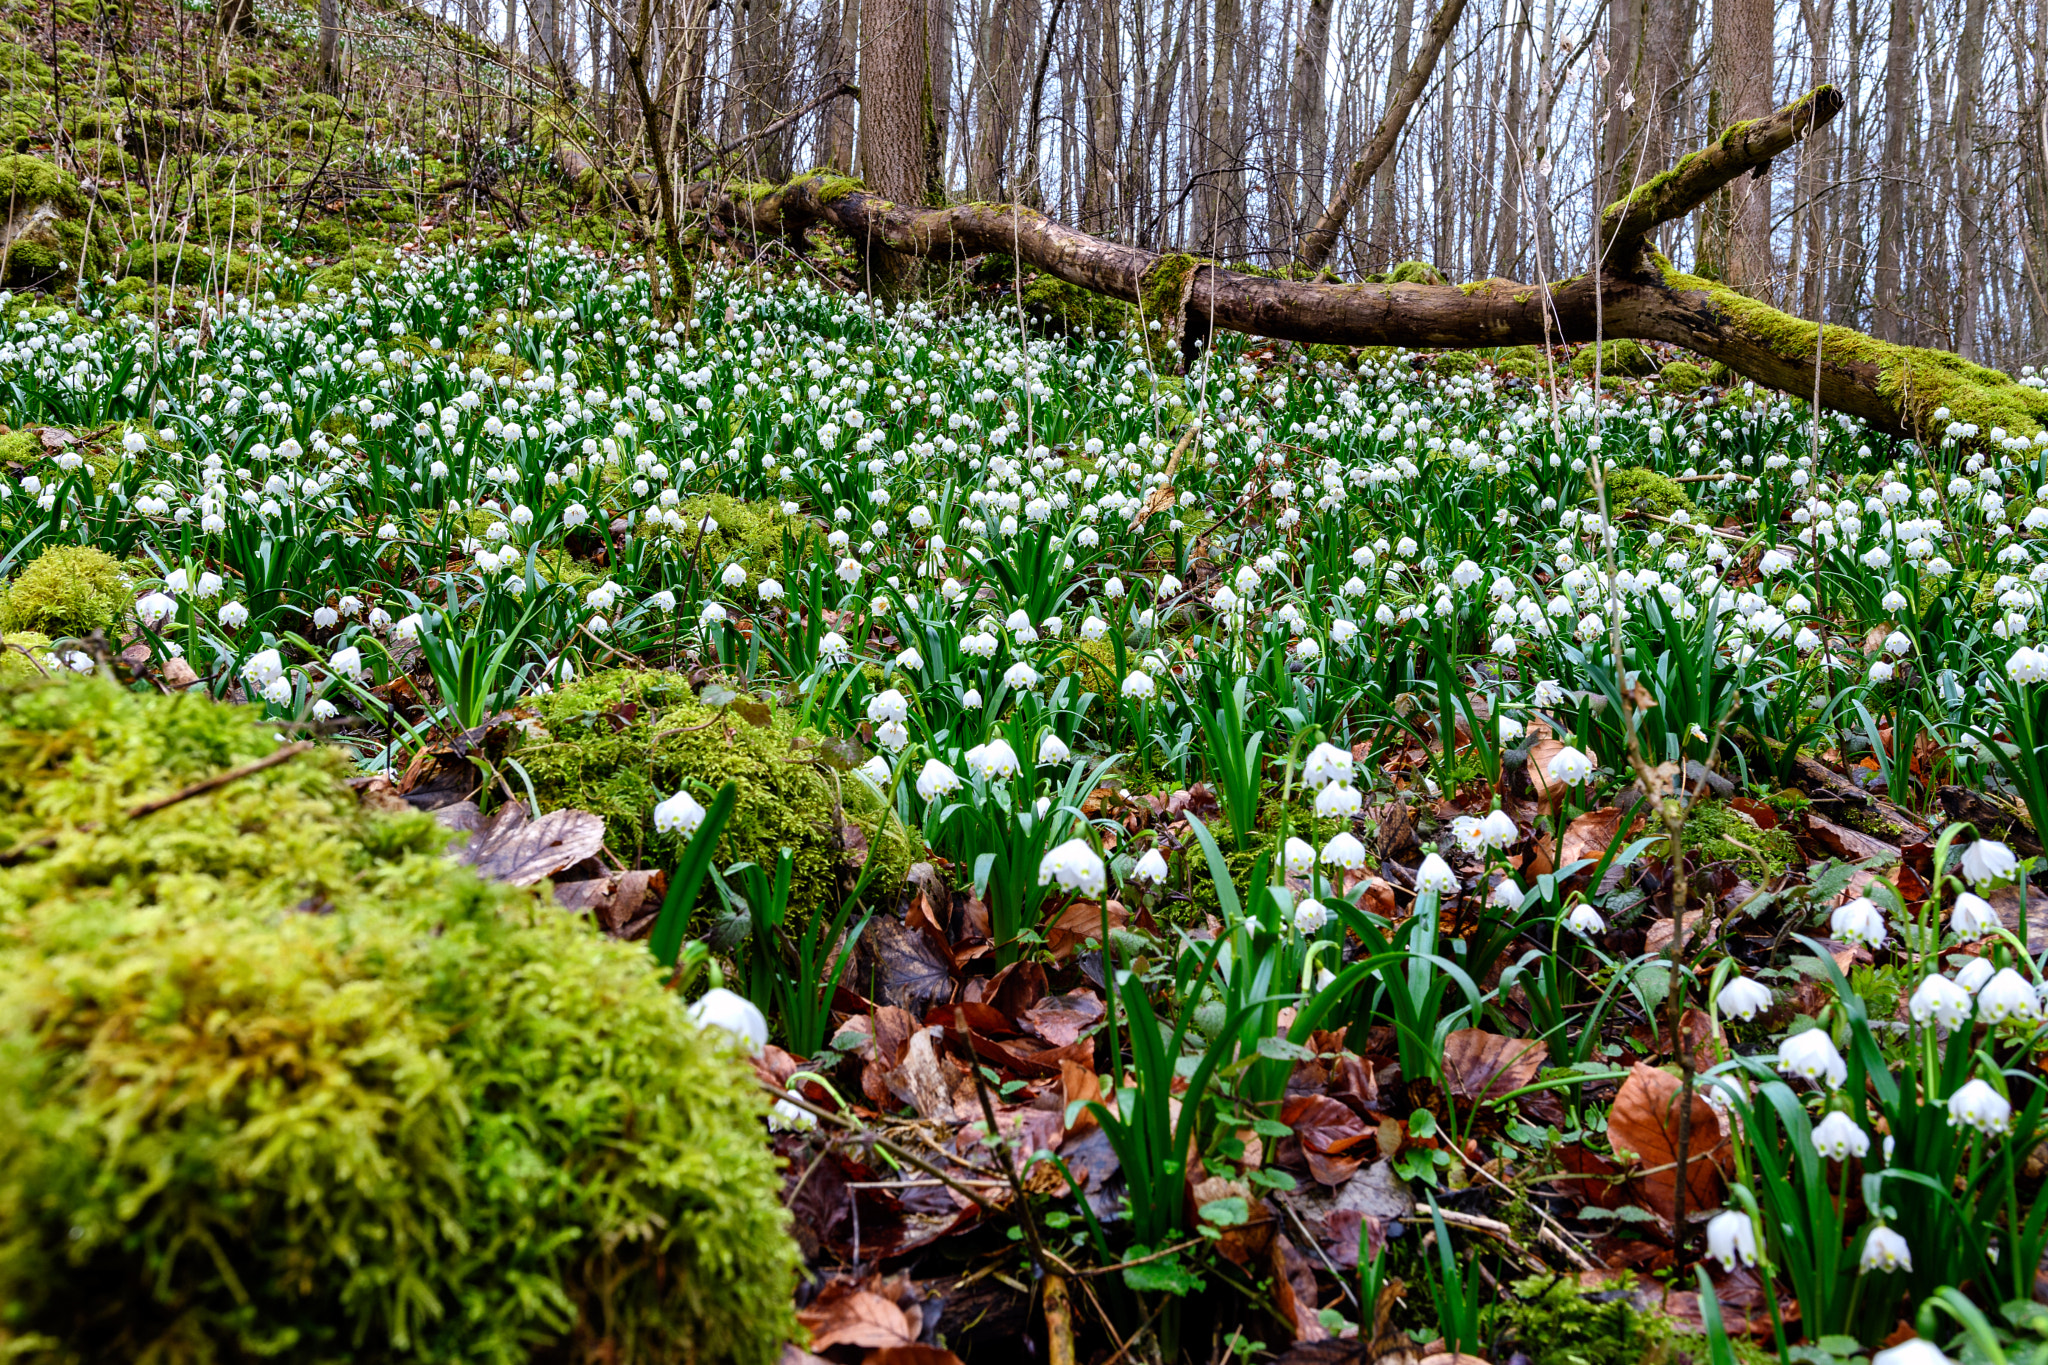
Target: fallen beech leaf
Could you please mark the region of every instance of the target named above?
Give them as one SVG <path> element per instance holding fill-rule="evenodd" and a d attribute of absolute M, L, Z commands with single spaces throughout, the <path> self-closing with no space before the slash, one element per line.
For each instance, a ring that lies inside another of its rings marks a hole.
<path fill-rule="evenodd" d="M 1856 830 L 1836 824 L 1809 810 L 1806 814 L 1808 832 L 1822 845 L 1840 857 L 1856 863 L 1877 858 L 1887 863 L 1900 861 L 1903 855 L 1897 846 Z"/>
<path fill-rule="evenodd" d="M 463 846 L 450 848 L 455 862 L 473 867 L 484 878 L 515 886 L 530 885 L 597 854 L 604 845 L 605 832 L 603 818 L 589 812 L 571 809 L 556 810 L 529 822 L 524 804 L 512 801 L 495 813 Z"/>
<path fill-rule="evenodd" d="M 1368 1145 L 1375 1132 L 1347 1105 L 1326 1095 L 1298 1095 L 1286 1101 L 1279 1120 L 1293 1129 L 1314 1179 L 1319 1183 L 1336 1187 L 1349 1180 L 1368 1155 L 1377 1155 Z"/>
<path fill-rule="evenodd" d="M 1026 1027 L 1055 1047 L 1068 1047 L 1105 1017 L 1103 1000 L 1086 990 L 1065 996 L 1048 996 L 1017 1016 L 1017 1022 Z"/>
<path fill-rule="evenodd" d="M 1450 1032 L 1444 1043 L 1444 1064 L 1446 1087 L 1454 1098 L 1477 1104 L 1497 1100 L 1531 1083 L 1547 1058 L 1548 1044 L 1539 1040 L 1515 1039 L 1475 1029 Z"/>
<path fill-rule="evenodd" d="M 1615 807 L 1606 807 L 1579 815 L 1568 824 L 1562 838 L 1560 867 L 1581 859 L 1597 860 L 1605 855 L 1621 831 L 1621 811 Z"/>
<path fill-rule="evenodd" d="M 1675 1216 L 1680 1127 L 1679 1104 L 1682 1087 L 1678 1077 L 1638 1062 L 1624 1082 L 1610 1110 L 1608 1128 L 1609 1143 L 1617 1153 L 1634 1153 L 1643 1169 L 1631 1184 L 1646 1206 L 1668 1220 Z M 1730 1154 L 1717 1113 L 1697 1092 L 1692 1096 L 1686 1173 L 1689 1210 L 1702 1211 L 1719 1206 L 1724 1165 Z"/>
<path fill-rule="evenodd" d="M 842 1345 L 865 1347 L 907 1346 L 914 1343 L 923 1326 L 921 1310 L 905 1309 L 876 1294 L 865 1291 L 858 1291 L 834 1299 L 828 1304 L 798 1311 L 798 1318 L 812 1333 L 811 1347 L 818 1352 Z"/>

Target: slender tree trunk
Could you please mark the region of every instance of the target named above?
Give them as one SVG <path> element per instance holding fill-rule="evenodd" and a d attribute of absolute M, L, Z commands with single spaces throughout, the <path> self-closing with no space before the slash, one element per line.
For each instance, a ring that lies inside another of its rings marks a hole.
<path fill-rule="evenodd" d="M 1803 267 L 1799 277 L 1800 307 L 1803 315 L 1820 321 L 1824 295 L 1828 224 L 1823 192 L 1830 173 L 1829 155 L 1835 135 L 1831 129 L 1819 129 L 1802 146 L 1803 177 L 1800 192 L 1805 205 Z M 1810 48 L 1810 88 L 1826 82 L 1834 21 L 1834 0 L 1800 0 Z"/>
<path fill-rule="evenodd" d="M 1914 0 L 1892 0 L 1883 90 L 1885 119 L 1880 178 L 1874 309 L 1871 331 L 1882 340 L 1897 341 L 1904 335 L 1901 290 L 1901 235 L 1905 227 L 1906 139 L 1912 93 L 1910 87 L 1914 40 Z"/>
<path fill-rule="evenodd" d="M 1719 136 L 1728 126 L 1766 115 L 1773 106 L 1774 15 L 1771 0 L 1713 0 L 1711 136 Z M 1770 298 L 1773 263 L 1770 238 L 1770 183 L 1766 169 L 1729 184 L 1709 212 L 1714 225 L 1713 263 L 1722 280 L 1757 297 Z"/>
<path fill-rule="evenodd" d="M 318 63 L 322 88 L 330 92 L 339 88 L 339 0 L 318 0 Z"/>
<path fill-rule="evenodd" d="M 1504 0 L 1503 54 L 1508 70 L 1507 106 L 1503 122 L 1507 138 L 1502 179 L 1495 226 L 1490 274 L 1506 271 L 1515 257 L 1525 172 L 1524 157 L 1531 143 L 1530 131 L 1523 126 L 1526 115 L 1526 51 L 1530 38 L 1530 0 Z"/>
<path fill-rule="evenodd" d="M 1343 222 L 1370 180 L 1382 169 L 1391 154 L 1408 117 L 1433 72 L 1442 49 L 1464 8 L 1467 0 L 1443 0 L 1403 81 L 1393 91 L 1372 140 L 1351 167 L 1317 224 L 1303 240 L 1296 262 L 1309 270 L 1320 269 L 1334 247 Z"/>
<path fill-rule="evenodd" d="M 1983 50 L 1987 0 L 1966 0 L 1961 40 L 1956 47 L 1957 97 L 1952 111 L 1954 172 L 1958 186 L 1957 244 L 1960 269 L 1954 317 L 1955 350 L 1967 360 L 1979 357 L 1978 318 L 1983 282 L 1983 236 L 1975 130 L 1977 109 L 1983 97 Z"/>
<path fill-rule="evenodd" d="M 1396 145 L 1382 161 L 1373 180 L 1373 194 L 1366 240 L 1366 262 L 1369 270 L 1383 271 L 1392 263 L 1396 233 L 1395 213 Z M 1396 0 L 1393 32 L 1385 88 L 1389 92 L 1384 118 L 1392 118 L 1403 90 L 1402 76 L 1409 71 L 1414 0 Z"/>
<path fill-rule="evenodd" d="M 891 201 L 913 205 L 929 203 L 935 173 L 931 158 L 936 138 L 933 121 L 928 7 L 924 0 L 863 0 L 860 41 L 862 88 L 859 153 L 862 176 L 869 190 Z M 887 248 L 870 254 L 869 266 L 877 286 L 886 294 L 899 294 L 913 285 L 915 258 Z"/>
<path fill-rule="evenodd" d="M 1290 93 L 1291 121 L 1295 132 L 1288 202 L 1293 211 L 1290 221 L 1284 225 L 1291 238 L 1296 238 L 1323 209 L 1323 189 L 1328 143 L 1326 95 L 1332 0 L 1306 0 L 1293 68 Z"/>
<path fill-rule="evenodd" d="M 825 26 L 822 43 L 826 59 L 825 81 L 829 83 L 853 83 L 856 73 L 855 56 L 859 34 L 860 0 L 822 0 L 821 9 Z M 847 101 L 835 100 L 825 108 L 820 135 L 820 163 L 844 174 L 852 169 L 856 107 Z"/>

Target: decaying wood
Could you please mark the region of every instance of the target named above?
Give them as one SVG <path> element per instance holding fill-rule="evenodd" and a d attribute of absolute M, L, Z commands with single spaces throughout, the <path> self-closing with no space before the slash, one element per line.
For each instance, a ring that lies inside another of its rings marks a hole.
<path fill-rule="evenodd" d="M 1609 208 L 1603 218 L 1604 263 L 1598 272 L 1542 286 L 1497 279 L 1462 285 L 1308 283 L 1243 274 L 1178 254 L 1162 254 L 1093 237 L 1017 204 L 969 204 L 940 209 L 893 203 L 827 172 L 804 175 L 760 197 L 734 197 L 707 181 L 690 185 L 688 205 L 737 228 L 785 236 L 799 246 L 806 231 L 824 224 L 848 234 L 859 247 L 946 259 L 1011 252 L 1040 272 L 1138 306 L 1170 327 L 1191 357 L 1214 328 L 1302 343 L 1452 349 L 1632 338 L 1680 344 L 1766 386 L 1861 417 L 1880 432 L 1902 436 L 1940 434 L 1939 408 L 1958 420 L 2028 436 L 2048 425 L 2048 395 L 1946 353 L 1887 345 L 1851 329 L 1829 326 L 1822 338 L 1810 324 L 1707 280 L 1678 273 L 1650 244 L 1650 230 L 1690 211 L 1731 180 L 1768 163 L 1840 113 L 1844 99 L 1836 87 L 1823 86 L 1769 116 L 1736 126 Z"/>

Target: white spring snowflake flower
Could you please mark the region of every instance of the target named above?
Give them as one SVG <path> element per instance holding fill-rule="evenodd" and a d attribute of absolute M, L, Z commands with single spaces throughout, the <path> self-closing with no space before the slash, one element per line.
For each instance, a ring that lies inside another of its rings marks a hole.
<path fill-rule="evenodd" d="M 1037 871 L 1040 884 L 1056 883 L 1064 888 L 1088 896 L 1101 896 L 1106 884 L 1105 866 L 1102 858 L 1085 840 L 1077 837 L 1059 845 L 1044 855 Z"/>
<path fill-rule="evenodd" d="M 679 790 L 655 806 L 654 813 L 655 826 L 658 832 L 679 834 L 686 838 L 692 837 L 701 826 L 706 816 L 705 808 L 686 790 Z"/>

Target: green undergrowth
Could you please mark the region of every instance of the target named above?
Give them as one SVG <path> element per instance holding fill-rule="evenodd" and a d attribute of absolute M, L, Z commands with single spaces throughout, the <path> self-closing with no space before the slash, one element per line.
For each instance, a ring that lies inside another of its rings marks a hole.
<path fill-rule="evenodd" d="M 609 942 L 540 893 L 494 886 L 447 864 L 431 817 L 365 813 L 342 783 L 344 759 L 317 751 L 133 821 L 124 809 L 275 750 L 276 740 L 246 712 L 190 695 L 127 694 L 109 681 L 81 680 L 0 691 L 0 842 L 20 859 L 0 872 L 0 1136 L 0 1357 L 16 1361 L 525 1361 L 539 1354 L 640 1361 L 771 1362 L 789 1334 L 797 1252 L 786 1232 L 774 1159 L 759 1139 L 760 1100 L 744 1065 L 690 1024 L 636 946 Z"/>
<path fill-rule="evenodd" d="M 676 837 L 654 831 L 653 806 L 679 789 L 691 789 L 704 804 L 728 779 L 739 784 L 738 803 L 715 857 L 720 866 L 744 860 L 772 868 L 781 847 L 795 854 L 792 908 L 834 910 L 857 876 L 861 857 L 880 859 L 870 883 L 877 895 L 893 895 L 920 851 L 915 833 L 904 829 L 862 779 L 841 770 L 811 738 L 793 732 L 786 711 L 747 716 L 753 705 L 709 706 L 697 700 L 684 677 L 671 673 L 620 670 L 589 675 L 534 701 L 547 737 L 528 739 L 517 752 L 545 807 L 574 806 L 604 817 L 609 848 L 634 866 L 667 866 L 677 857 Z M 859 840 L 848 840 L 847 826 L 859 831 Z"/>

